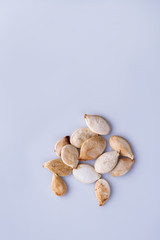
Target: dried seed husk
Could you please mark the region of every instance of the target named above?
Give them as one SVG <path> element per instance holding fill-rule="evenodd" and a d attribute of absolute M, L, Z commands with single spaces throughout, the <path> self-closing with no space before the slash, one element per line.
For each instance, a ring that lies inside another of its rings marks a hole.
<path fill-rule="evenodd" d="M 76 130 L 72 135 L 70 139 L 71 144 L 76 147 L 79 148 L 80 148 L 83 142 L 91 137 L 96 136 L 94 135 L 98 135 L 97 134 L 93 132 L 88 128 L 80 128 Z"/>
<path fill-rule="evenodd" d="M 134 157 L 132 149 L 129 143 L 125 138 L 118 136 L 112 136 L 109 141 L 110 145 L 111 146 L 113 150 L 117 151 L 121 154 L 120 155 L 133 159 L 134 159 Z"/>
<path fill-rule="evenodd" d="M 115 151 L 110 151 L 112 152 L 106 152 L 101 155 L 95 162 L 95 170 L 99 173 L 103 174 L 111 171 L 116 165 L 118 161 L 119 153 Z"/>
<path fill-rule="evenodd" d="M 63 159 L 56 159 L 49 161 L 43 164 L 43 167 L 47 168 L 47 169 L 56 174 L 60 176 L 67 176 L 71 174 L 72 170 L 72 168 L 65 164 L 64 163 L 62 160 Z"/>
<path fill-rule="evenodd" d="M 100 179 L 96 182 L 95 186 L 95 189 L 96 195 L 99 205 L 100 206 L 104 205 L 108 199 L 110 195 L 110 186 L 108 182 L 104 179 Z"/>
<path fill-rule="evenodd" d="M 65 194 L 67 190 L 67 186 L 64 180 L 59 176 L 55 174 L 54 174 L 52 179 L 51 186 L 53 191 L 57 196 L 61 196 Z"/>
<path fill-rule="evenodd" d="M 82 161 L 95 159 L 101 155 L 104 151 L 106 147 L 106 140 L 102 137 L 97 135 L 95 136 L 94 136 L 90 138 L 83 142 L 83 143 L 80 150 L 80 155 L 79 160 L 83 160 Z"/>
<path fill-rule="evenodd" d="M 87 164 L 79 164 L 77 168 L 75 169 L 73 169 L 73 174 L 76 179 L 83 183 L 89 184 L 94 182 L 100 178 L 101 176 L 100 174 L 95 171 L 95 170 L 91 165 Z"/>
<path fill-rule="evenodd" d="M 78 164 L 79 160 L 78 161 L 79 154 L 78 150 L 73 146 L 71 144 L 67 144 L 69 145 L 66 145 L 62 148 L 61 155 L 63 162 L 67 165 L 73 168 L 76 168 Z"/>
<path fill-rule="evenodd" d="M 89 115 L 85 114 L 84 116 L 86 123 L 90 130 L 98 134 L 102 135 L 106 135 L 110 133 L 111 129 L 111 128 L 107 120 L 100 116 L 96 115 Z"/>
<path fill-rule="evenodd" d="M 118 163 L 115 167 L 110 173 L 112 176 L 116 177 L 121 176 L 127 173 L 131 168 L 135 161 L 133 158 L 133 160 L 129 158 L 125 158 L 121 157 L 118 162 Z"/>
<path fill-rule="evenodd" d="M 60 140 L 56 143 L 54 151 L 56 152 L 57 156 L 61 157 L 61 151 L 64 146 L 70 143 L 69 136 L 66 136 Z"/>

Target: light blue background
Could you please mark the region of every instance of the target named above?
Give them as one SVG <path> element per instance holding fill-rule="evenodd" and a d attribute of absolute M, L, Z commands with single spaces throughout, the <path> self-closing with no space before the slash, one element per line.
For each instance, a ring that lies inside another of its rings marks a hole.
<path fill-rule="evenodd" d="M 1 111 L 0 124 L 0 154 L 1 158 L 0 173 L 0 227 L 0 240 L 28 240 L 77 239 L 141 240 L 160 239 L 159 225 L 160 221 L 160 159 L 159 155 L 160 141 L 160 44 L 160 2 L 152 0 L 148 1 L 102 1 L 98 0 L 74 1 L 51 0 L 37 1 L 6 1 L 0 0 L 0 107 Z M 71 176 L 65 178 L 69 189 L 66 196 L 59 198 L 52 193 L 50 185 L 52 174 L 42 167 L 42 163 L 57 157 L 53 152 L 54 143 L 65 135 L 69 135 L 76 129 L 85 125 L 83 118 L 83 113 L 94 114 L 100 114 L 106 117 L 112 124 L 112 133 L 124 136 L 132 143 L 136 158 L 136 162 L 131 172 L 121 178 L 114 178 L 108 174 L 104 177 L 110 182 L 112 190 L 111 198 L 104 207 L 98 207 L 94 191 L 94 184 L 86 185 L 79 182 Z"/>

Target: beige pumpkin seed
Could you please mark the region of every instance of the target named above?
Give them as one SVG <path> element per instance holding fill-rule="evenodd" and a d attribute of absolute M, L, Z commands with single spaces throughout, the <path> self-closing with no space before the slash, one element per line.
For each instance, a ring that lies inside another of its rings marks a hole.
<path fill-rule="evenodd" d="M 113 150 L 117 151 L 121 154 L 120 155 L 133 159 L 134 159 L 134 157 L 132 149 L 128 141 L 122 137 L 118 136 L 112 136 L 109 141 L 110 145 L 111 146 Z"/>
<path fill-rule="evenodd" d="M 43 167 L 46 168 L 52 172 L 60 176 L 67 176 L 71 174 L 72 170 L 72 168 L 63 163 L 64 162 L 60 159 L 56 159 L 49 161 L 43 164 Z"/>
<path fill-rule="evenodd" d="M 69 138 L 69 136 L 66 136 L 60 140 L 56 143 L 54 151 L 56 152 L 57 156 L 61 157 L 61 151 L 64 146 L 70 143 Z"/>
<path fill-rule="evenodd" d="M 84 116 L 86 123 L 90 130 L 98 134 L 102 135 L 106 135 L 110 133 L 111 129 L 111 128 L 107 120 L 100 116 L 96 115 L 89 115 L 85 114 Z"/>
<path fill-rule="evenodd" d="M 112 176 L 116 177 L 121 176 L 127 173 L 131 168 L 135 161 L 133 158 L 133 160 L 129 158 L 123 158 L 121 157 L 118 162 L 118 163 L 115 167 L 110 173 Z"/>
<path fill-rule="evenodd" d="M 104 179 L 100 179 L 96 182 L 95 187 L 96 196 L 100 207 L 101 206 L 105 204 L 105 203 L 108 199 L 110 195 L 110 186 L 108 182 Z"/>
<path fill-rule="evenodd" d="M 54 174 L 52 179 L 51 186 L 53 191 L 57 196 L 61 196 L 65 194 L 67 190 L 67 186 L 65 182 L 62 178 L 55 174 Z"/>
<path fill-rule="evenodd" d="M 104 151 L 106 147 L 106 140 L 102 137 L 97 135 L 95 136 L 94 136 L 90 138 L 83 142 L 83 143 L 80 150 L 80 155 L 79 160 L 90 160 L 95 159 L 101 155 Z"/>
<path fill-rule="evenodd" d="M 115 151 L 111 151 L 113 152 L 106 152 L 101 155 L 95 162 L 95 170 L 99 173 L 103 174 L 111 171 L 116 165 L 118 161 L 119 153 Z"/>
<path fill-rule="evenodd" d="M 79 148 L 80 148 L 83 142 L 91 137 L 95 136 L 97 134 L 93 132 L 88 128 L 80 128 L 76 130 L 72 135 L 70 139 L 71 144 L 76 147 Z"/>
<path fill-rule="evenodd" d="M 77 168 L 75 169 L 73 169 L 73 174 L 76 179 L 83 183 L 89 184 L 94 182 L 100 178 L 101 176 L 102 175 L 98 174 L 92 166 L 88 164 L 79 164 Z"/>
<path fill-rule="evenodd" d="M 76 168 L 78 164 L 79 160 L 78 161 L 79 154 L 78 150 L 73 146 L 71 144 L 67 144 L 69 145 L 66 145 L 62 148 L 61 155 L 63 162 L 67 165 L 73 168 Z"/>

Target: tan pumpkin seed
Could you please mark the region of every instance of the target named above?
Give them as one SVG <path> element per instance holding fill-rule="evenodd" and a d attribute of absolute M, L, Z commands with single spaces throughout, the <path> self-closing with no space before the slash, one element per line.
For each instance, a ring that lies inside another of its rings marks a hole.
<path fill-rule="evenodd" d="M 66 145 L 62 148 L 61 155 L 63 162 L 67 165 L 73 168 L 76 168 L 78 164 L 79 160 L 78 161 L 79 154 L 78 150 L 73 146 L 71 144 L 67 144 L 69 145 Z"/>
<path fill-rule="evenodd" d="M 61 196 L 65 194 L 67 190 L 67 186 L 65 182 L 62 178 L 55 174 L 54 174 L 52 179 L 51 186 L 53 191 L 57 196 Z"/>
<path fill-rule="evenodd" d="M 102 137 L 97 135 L 95 136 L 94 136 L 90 138 L 83 142 L 83 143 L 80 150 L 80 155 L 79 160 L 90 160 L 95 159 L 101 155 L 104 151 L 106 147 L 106 140 Z"/>
<path fill-rule="evenodd" d="M 73 169 L 73 174 L 76 179 L 83 183 L 89 184 L 94 182 L 100 178 L 101 176 L 102 175 L 98 174 L 92 166 L 88 164 L 79 164 L 77 168 L 75 169 Z"/>
<path fill-rule="evenodd" d="M 56 159 L 49 161 L 43 164 L 43 167 L 46 168 L 52 172 L 60 176 L 67 176 L 71 174 L 72 170 L 72 168 L 63 163 L 64 162 L 60 159 Z"/>
<path fill-rule="evenodd" d="M 108 182 L 104 179 L 100 179 L 96 182 L 95 187 L 96 196 L 100 207 L 101 206 L 105 204 L 105 203 L 108 199 L 110 195 L 110 186 Z"/>
<path fill-rule="evenodd" d="M 61 157 L 61 151 L 64 146 L 70 143 L 69 136 L 66 136 L 60 140 L 56 143 L 54 151 L 56 152 L 57 156 Z"/>
<path fill-rule="evenodd" d="M 80 128 L 76 130 L 72 135 L 70 139 L 71 144 L 76 147 L 79 148 L 80 148 L 83 142 L 91 137 L 95 136 L 97 134 L 93 132 L 88 128 Z"/>
<path fill-rule="evenodd" d="M 132 149 L 128 141 L 122 137 L 118 136 L 112 136 L 109 141 L 110 145 L 111 146 L 113 150 L 117 151 L 121 154 L 120 155 L 133 159 L 134 159 L 134 157 Z"/>
<path fill-rule="evenodd" d="M 106 135 L 110 133 L 111 129 L 111 128 L 108 122 L 107 121 L 107 120 L 100 116 L 96 115 L 89 115 L 85 114 L 84 116 L 86 123 L 90 130 L 98 134 L 102 135 Z"/>
<path fill-rule="evenodd" d="M 112 176 L 116 177 L 121 176 L 127 173 L 131 168 L 135 161 L 133 158 L 133 160 L 129 158 L 123 158 L 121 157 L 118 162 L 118 163 L 115 167 L 110 173 Z"/>
<path fill-rule="evenodd" d="M 103 174 L 111 171 L 116 165 L 118 161 L 119 153 L 115 151 L 111 151 L 113 152 L 106 152 L 101 155 L 95 162 L 95 170 L 99 173 Z"/>

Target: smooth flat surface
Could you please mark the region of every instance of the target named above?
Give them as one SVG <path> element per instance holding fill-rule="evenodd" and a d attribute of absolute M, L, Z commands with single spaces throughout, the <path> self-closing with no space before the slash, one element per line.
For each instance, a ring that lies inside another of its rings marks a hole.
<path fill-rule="evenodd" d="M 80 239 L 139 240 L 160 239 L 159 225 L 160 219 L 160 194 L 159 190 L 160 176 L 159 142 L 160 128 L 160 74 L 159 70 L 160 58 L 160 34 L 159 29 L 160 17 L 159 13 L 160 7 L 158 1 L 49 1 L 4 1 L 0 0 L 0 107 L 1 111 L 0 124 L 0 143 L 1 149 L 0 186 L 1 192 L 0 203 L 0 240 L 27 240 Z M 79 182 L 71 176 L 65 178 L 68 185 L 68 194 L 61 198 L 57 197 L 52 193 L 50 185 L 52 174 L 42 167 L 43 162 L 50 160 L 56 157 L 53 151 L 54 144 L 63 136 L 72 134 L 74 130 L 85 125 L 83 113 L 94 114 L 101 114 L 109 120 L 112 126 L 112 134 L 116 134 L 126 137 L 131 143 L 135 152 L 136 162 L 132 170 L 125 177 L 115 178 L 108 174 L 104 176 L 110 183 L 112 191 L 111 198 L 104 207 L 98 207 L 94 191 L 94 184 L 86 185 Z"/>

